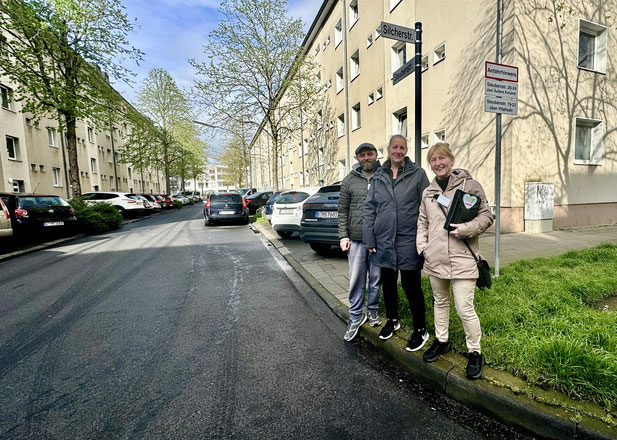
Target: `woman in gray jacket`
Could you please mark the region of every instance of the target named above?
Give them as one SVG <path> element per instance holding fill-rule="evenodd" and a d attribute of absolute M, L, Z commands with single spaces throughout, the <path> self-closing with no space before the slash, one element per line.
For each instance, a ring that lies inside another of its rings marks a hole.
<path fill-rule="evenodd" d="M 416 233 L 418 214 L 422 191 L 428 186 L 429 182 L 424 170 L 413 163 L 407 156 L 407 142 L 403 135 L 393 135 L 388 146 L 388 160 L 375 171 L 366 199 L 363 222 L 363 240 L 370 252 L 374 252 L 373 263 L 381 268 L 382 288 L 386 311 L 387 320 L 379 335 L 380 339 L 388 339 L 400 326 L 398 315 L 398 292 L 397 283 L 399 270 L 401 274 L 401 283 L 408 299 L 413 319 L 413 331 L 406 348 L 409 352 L 419 350 L 426 342 L 429 336 L 426 330 L 424 298 L 420 281 L 423 258 L 416 251 Z"/>

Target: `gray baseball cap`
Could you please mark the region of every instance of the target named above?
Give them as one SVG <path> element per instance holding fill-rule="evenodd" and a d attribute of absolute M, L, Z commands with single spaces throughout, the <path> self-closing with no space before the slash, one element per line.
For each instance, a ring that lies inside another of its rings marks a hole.
<path fill-rule="evenodd" d="M 357 147 L 355 151 L 355 155 L 358 155 L 362 150 L 367 149 L 373 150 L 377 152 L 377 150 L 375 146 L 373 144 L 369 143 L 362 143 Z"/>

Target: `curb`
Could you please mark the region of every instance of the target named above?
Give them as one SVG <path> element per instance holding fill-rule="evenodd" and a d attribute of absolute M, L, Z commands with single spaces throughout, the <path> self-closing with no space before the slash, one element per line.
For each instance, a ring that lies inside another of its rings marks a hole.
<path fill-rule="evenodd" d="M 587 402 L 581 402 L 570 399 L 557 391 L 540 389 L 504 371 L 494 369 L 483 365 L 483 379 L 473 381 L 466 378 L 465 373 L 466 357 L 452 352 L 441 356 L 438 361 L 428 364 L 422 360 L 422 351 L 410 353 L 405 350 L 407 340 L 401 336 L 402 332 L 385 341 L 378 339 L 379 329 L 368 326 L 361 326 L 359 334 L 376 349 L 404 369 L 429 388 L 443 393 L 455 400 L 488 414 L 506 423 L 543 438 L 558 439 L 577 439 L 612 440 L 617 439 L 617 428 L 613 428 L 601 419 L 607 419 L 616 424 L 617 420 L 597 405 Z M 291 255 L 290 251 L 273 235 L 257 223 L 250 224 L 257 229 L 281 254 L 292 267 L 309 285 L 340 319 L 346 322 L 349 318 L 348 307 L 342 303 L 296 260 Z"/>

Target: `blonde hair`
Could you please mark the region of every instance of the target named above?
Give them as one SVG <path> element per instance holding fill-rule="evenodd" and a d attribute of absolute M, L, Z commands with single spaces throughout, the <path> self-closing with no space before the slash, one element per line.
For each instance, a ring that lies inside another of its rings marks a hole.
<path fill-rule="evenodd" d="M 449 143 L 443 142 L 438 142 L 430 147 L 427 153 L 427 162 L 430 163 L 430 160 L 434 153 L 438 153 L 449 157 L 453 162 L 455 158 L 450 148 Z"/>

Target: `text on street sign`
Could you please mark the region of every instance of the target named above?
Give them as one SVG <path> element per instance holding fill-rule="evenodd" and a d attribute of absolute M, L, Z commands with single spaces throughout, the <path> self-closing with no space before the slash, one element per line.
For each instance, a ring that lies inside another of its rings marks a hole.
<path fill-rule="evenodd" d="M 485 81 L 485 94 L 488 95 L 507 98 L 514 99 L 518 99 L 518 83 L 514 83 L 509 81 L 502 81 L 486 78 Z"/>
<path fill-rule="evenodd" d="M 498 97 L 489 96 L 485 96 L 485 112 L 498 113 L 506 114 L 511 115 L 517 115 L 518 102 L 515 100 L 506 99 Z"/>
<path fill-rule="evenodd" d="M 518 67 L 511 66 L 485 61 L 485 77 L 488 78 L 498 80 L 514 82 L 518 82 Z"/>
<path fill-rule="evenodd" d="M 413 57 L 412 60 L 407 61 L 405 64 L 394 72 L 392 78 L 393 86 L 399 82 L 403 79 L 411 74 L 414 70 L 415 66 Z"/>
<path fill-rule="evenodd" d="M 381 36 L 388 38 L 411 43 L 416 43 L 416 33 L 415 29 L 405 27 L 384 22 L 381 22 Z"/>

